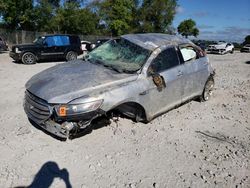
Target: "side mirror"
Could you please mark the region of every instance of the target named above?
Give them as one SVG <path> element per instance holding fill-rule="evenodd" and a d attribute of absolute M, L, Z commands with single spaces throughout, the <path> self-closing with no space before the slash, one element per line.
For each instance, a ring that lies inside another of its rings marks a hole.
<path fill-rule="evenodd" d="M 159 73 L 155 72 L 153 68 L 151 68 L 153 67 L 149 68 L 148 73 L 151 77 L 152 75 L 152 78 L 154 83 L 157 87 L 158 91 L 162 91 L 162 88 L 163 90 L 166 86 L 166 83 L 163 77 L 163 75 L 162 77 Z"/>
<path fill-rule="evenodd" d="M 166 84 L 164 78 L 159 74 L 154 75 L 152 76 L 154 84 L 157 86 L 158 91 L 162 91 L 162 88 L 163 90 L 166 86 Z"/>

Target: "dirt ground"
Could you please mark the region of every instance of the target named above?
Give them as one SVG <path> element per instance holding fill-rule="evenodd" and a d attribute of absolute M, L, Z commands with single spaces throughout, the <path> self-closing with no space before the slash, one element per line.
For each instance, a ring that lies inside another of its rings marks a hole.
<path fill-rule="evenodd" d="M 130 188 L 145 187 L 159 188 L 164 187 L 216 187 L 220 188 L 239 187 L 250 187 L 250 58 L 250 54 L 237 52 L 233 54 L 221 55 L 209 55 L 210 60 L 216 71 L 216 86 L 213 97 L 210 101 L 203 103 L 192 101 L 157 118 L 147 124 L 135 123 L 127 119 L 121 119 L 117 122 L 112 121 L 111 125 L 94 130 L 90 133 L 78 138 L 64 142 L 58 140 L 48 135 L 31 125 L 24 112 L 22 104 L 25 90 L 24 85 L 31 76 L 60 62 L 52 63 L 42 63 L 34 65 L 26 65 L 13 63 L 6 53 L 0 54 L 0 142 L 0 187 L 30 186 L 35 187 L 75 187 L 80 188 L 91 187 L 126 187 Z"/>

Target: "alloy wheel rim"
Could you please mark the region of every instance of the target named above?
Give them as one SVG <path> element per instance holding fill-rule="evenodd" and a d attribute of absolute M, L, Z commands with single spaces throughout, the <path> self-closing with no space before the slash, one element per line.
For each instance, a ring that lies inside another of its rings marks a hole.
<path fill-rule="evenodd" d="M 27 56 L 26 54 L 24 58 L 26 63 L 30 64 L 34 62 L 34 58 L 33 55 L 29 54 L 27 54 Z"/>
<path fill-rule="evenodd" d="M 75 58 L 74 54 L 72 53 L 73 52 L 69 53 L 69 60 L 74 60 Z"/>

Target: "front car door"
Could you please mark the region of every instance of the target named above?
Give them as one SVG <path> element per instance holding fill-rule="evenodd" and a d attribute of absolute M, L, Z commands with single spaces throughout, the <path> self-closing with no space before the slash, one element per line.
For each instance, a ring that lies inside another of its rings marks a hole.
<path fill-rule="evenodd" d="M 148 113 L 150 117 L 153 117 L 168 110 L 176 105 L 180 104 L 183 92 L 183 78 L 182 80 L 183 72 L 183 65 L 179 64 L 179 59 L 176 51 L 177 47 L 171 46 L 161 51 L 152 61 L 148 69 L 147 86 L 148 91 L 145 91 L 144 103 Z M 153 80 L 153 76 L 151 72 L 158 75 L 162 77 L 165 83 L 164 88 L 158 88 Z"/>

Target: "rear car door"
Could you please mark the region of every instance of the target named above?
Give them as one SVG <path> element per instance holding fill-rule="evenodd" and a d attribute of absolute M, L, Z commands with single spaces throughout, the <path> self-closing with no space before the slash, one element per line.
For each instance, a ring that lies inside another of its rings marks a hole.
<path fill-rule="evenodd" d="M 55 50 L 57 58 L 64 58 L 67 52 L 71 45 L 70 42 L 70 37 L 66 35 L 63 35 L 59 36 L 54 36 L 54 39 L 56 48 Z"/>
<path fill-rule="evenodd" d="M 184 86 L 183 84 L 184 93 L 182 98 L 182 102 L 192 98 L 201 94 L 203 90 L 206 80 L 208 76 L 208 60 L 205 56 L 205 55 L 201 50 L 196 47 L 189 44 L 187 45 L 181 45 L 179 46 L 179 50 L 180 50 L 178 54 L 182 57 L 179 58 L 182 59 L 183 67 L 183 76 Z"/>
<path fill-rule="evenodd" d="M 43 59 L 56 59 L 64 57 L 64 52 L 66 47 L 69 46 L 69 37 L 67 36 L 62 36 L 58 35 L 60 36 L 48 36 L 44 39 L 43 44 L 43 49 L 41 51 L 41 55 Z"/>
<path fill-rule="evenodd" d="M 152 104 L 147 108 L 151 111 L 150 113 L 154 115 L 159 114 L 173 107 L 179 103 L 180 105 L 183 92 L 183 65 L 179 64 L 179 59 L 175 47 L 169 47 L 158 54 L 158 56 L 154 59 L 149 67 L 148 72 L 152 71 L 161 76 L 165 82 L 165 86 L 161 89 L 158 88 L 152 78 L 152 76 L 147 77 L 149 85 L 148 96 L 148 100 Z"/>

